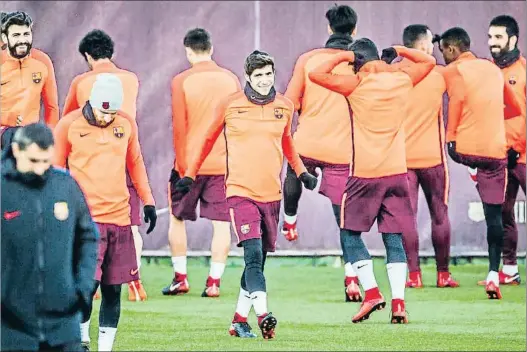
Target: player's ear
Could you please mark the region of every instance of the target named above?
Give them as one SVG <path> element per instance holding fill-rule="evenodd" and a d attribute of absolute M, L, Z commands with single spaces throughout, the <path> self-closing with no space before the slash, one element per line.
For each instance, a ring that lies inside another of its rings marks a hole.
<path fill-rule="evenodd" d="M 4 33 L 2 33 L 1 36 L 2 42 L 6 44 L 8 43 L 6 34 Z"/>
<path fill-rule="evenodd" d="M 353 37 L 357 35 L 357 27 L 354 27 L 356 28 L 352 31 L 351 36 Z"/>
<path fill-rule="evenodd" d="M 250 80 L 250 76 L 246 73 L 244 73 L 244 76 L 247 82 L 248 82 L 252 81 Z"/>
<path fill-rule="evenodd" d="M 515 48 L 518 40 L 517 36 L 514 35 L 514 36 L 509 37 L 509 49 L 512 50 Z"/>
<path fill-rule="evenodd" d="M 334 34 L 334 33 L 329 24 L 328 23 L 327 28 L 328 34 L 330 35 Z"/>
<path fill-rule="evenodd" d="M 214 52 L 214 46 L 211 45 L 210 54 L 212 56 Z"/>

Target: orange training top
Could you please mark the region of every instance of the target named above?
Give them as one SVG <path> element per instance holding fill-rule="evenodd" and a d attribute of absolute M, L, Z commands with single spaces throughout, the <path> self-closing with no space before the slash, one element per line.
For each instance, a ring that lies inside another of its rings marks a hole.
<path fill-rule="evenodd" d="M 124 98 L 121 110 L 134 119 L 136 119 L 137 109 L 137 100 L 139 85 L 138 77 L 132 72 L 118 68 L 113 62 L 110 61 L 94 62 L 92 70 L 76 76 L 72 82 L 65 100 L 63 115 L 64 116 L 72 111 L 83 107 L 90 98 L 91 90 L 98 74 L 103 73 L 110 73 L 115 74 L 121 80 L 124 92 Z"/>
<path fill-rule="evenodd" d="M 293 103 L 277 92 L 274 102 L 264 105 L 257 105 L 249 101 L 243 92 L 238 92 L 221 101 L 216 110 L 214 120 L 202 140 L 195 156 L 191 161 L 185 175 L 194 178 L 214 144 L 223 130 L 227 147 L 227 159 L 226 192 L 227 197 L 237 196 L 246 197 L 259 202 L 269 202 L 281 200 L 282 196 L 280 175 L 282 170 L 284 155 L 297 175 L 307 171 L 296 152 L 291 134 L 291 122 L 293 114 Z"/>
<path fill-rule="evenodd" d="M 505 85 L 503 76 L 498 67 L 489 60 L 476 58 L 471 52 L 466 52 L 460 55 L 458 59 L 441 70 L 445 78 L 449 100 L 449 112 L 446 136 L 446 142 L 456 141 L 456 151 L 462 154 L 499 159 L 505 158 L 507 147 L 505 134 L 504 107 L 509 105 L 508 113 L 516 116 L 521 114 L 521 110 L 509 85 Z"/>
<path fill-rule="evenodd" d="M 228 70 L 220 67 L 213 61 L 204 61 L 197 64 L 174 77 L 172 83 L 172 99 L 173 141 L 175 156 L 174 168 L 183 176 L 189 160 L 198 149 L 204 133 L 210 125 L 214 116 L 214 110 L 219 101 L 236 92 L 242 90 L 237 76 Z M 199 174 L 208 175 L 224 175 L 226 171 L 226 149 L 224 140 L 218 140 L 213 147 L 212 150 L 200 169 Z"/>
<path fill-rule="evenodd" d="M 446 83 L 441 73 L 436 68 L 411 90 L 408 98 L 407 111 L 403 124 L 406 137 L 406 153 L 407 167 L 410 169 L 418 169 L 434 167 L 443 163 L 445 159 L 445 133 L 442 104 L 443 102 L 443 95 L 446 91 Z M 400 67 L 412 65 L 412 62 L 408 59 L 404 58 L 402 61 L 391 66 Z"/>
<path fill-rule="evenodd" d="M 102 128 L 90 124 L 84 116 L 81 108 L 77 109 L 62 118 L 55 128 L 55 148 L 54 165 L 61 167 L 68 165 L 69 170 L 81 187 L 86 197 L 94 222 L 113 224 L 120 226 L 130 225 L 130 219 L 129 192 L 126 183 L 126 170 L 128 170 L 135 189 L 145 205 L 154 205 L 154 201 L 148 181 L 146 170 L 138 139 L 137 126 L 135 120 L 119 110 L 114 120 L 109 126 Z"/>
<path fill-rule="evenodd" d="M 1 51 L 0 61 L 1 65 L 0 112 L 1 125 L 13 127 L 26 125 L 38 122 L 40 117 L 41 98 L 44 108 L 44 121 L 52 129 L 59 121 L 59 115 L 57 85 L 52 61 L 47 54 L 37 49 L 31 49 L 30 54 L 21 60 L 12 57 L 8 54 L 7 49 Z"/>
<path fill-rule="evenodd" d="M 407 58 L 417 63 L 403 67 L 396 67 L 379 60 L 366 63 L 355 76 L 337 75 L 331 74 L 332 69 L 337 65 L 345 61 L 354 62 L 354 53 L 350 51 L 344 52 L 335 56 L 329 61 L 321 65 L 309 74 L 309 78 L 315 83 L 346 96 L 350 103 L 353 112 L 351 137 L 352 141 L 352 147 L 350 158 L 350 175 L 355 177 L 368 178 L 376 178 L 407 173 L 403 122 L 406 117 L 406 106 L 410 92 L 413 86 L 420 82 L 434 67 L 436 61 L 433 57 L 419 51 L 399 46 L 394 46 L 399 55 Z"/>
<path fill-rule="evenodd" d="M 505 127 L 507 143 L 508 147 L 513 149 L 520 153 L 519 162 L 525 164 L 526 162 L 526 115 L 524 110 L 522 114 L 510 118 L 505 120 Z M 526 105 L 526 61 L 524 57 L 520 57 L 515 63 L 501 70 L 505 80 L 505 84 L 510 86 L 514 92 L 517 100 L 524 109 Z"/>
<path fill-rule="evenodd" d="M 295 109 L 299 111 L 299 120 L 297 129 L 294 135 L 295 146 L 300 155 L 332 164 L 348 164 L 351 147 L 351 120 L 349 104 L 344 96 L 315 84 L 309 79 L 308 74 L 316 67 L 343 51 L 338 49 L 323 48 L 313 50 L 300 56 L 296 63 L 292 78 L 285 93 L 286 97 L 293 101 Z M 337 74 L 348 75 L 354 75 L 353 67 L 344 62 L 336 66 L 332 72 Z"/>

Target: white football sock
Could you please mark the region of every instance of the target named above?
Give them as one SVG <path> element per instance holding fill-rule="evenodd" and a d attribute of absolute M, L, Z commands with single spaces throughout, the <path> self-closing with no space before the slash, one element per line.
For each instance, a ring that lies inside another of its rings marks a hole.
<path fill-rule="evenodd" d="M 387 263 L 386 267 L 391 289 L 392 295 L 392 299 L 399 299 L 404 300 L 406 280 L 407 274 L 407 263 Z"/>
<path fill-rule="evenodd" d="M 499 277 L 498 272 L 494 271 L 489 271 L 486 281 L 487 283 L 492 282 L 497 286 L 499 286 Z"/>
<path fill-rule="evenodd" d="M 373 269 L 373 263 L 371 259 L 369 260 L 362 260 L 352 264 L 353 268 L 357 274 L 360 283 L 364 291 L 377 287 L 378 287 L 374 274 Z"/>
<path fill-rule="evenodd" d="M 91 342 L 89 333 L 90 327 L 90 323 L 91 319 L 86 322 L 80 324 L 81 336 L 81 342 L 88 342 L 89 344 L 90 340 Z"/>
<path fill-rule="evenodd" d="M 352 264 L 348 262 L 346 263 L 345 264 L 345 276 L 348 277 L 356 277 L 357 275 L 353 268 Z"/>
<path fill-rule="evenodd" d="M 212 279 L 221 279 L 222 276 L 224 272 L 225 267 L 225 263 L 211 262 L 211 265 L 209 275 Z"/>
<path fill-rule="evenodd" d="M 113 345 L 115 338 L 117 330 L 117 328 L 107 327 L 100 327 L 99 330 L 98 347 L 98 351 L 112 351 Z"/>
<path fill-rule="evenodd" d="M 292 215 L 292 216 L 285 214 L 284 215 L 284 220 L 287 224 L 291 225 L 295 223 L 296 223 L 297 217 L 297 215 Z"/>
<path fill-rule="evenodd" d="M 239 315 L 245 318 L 247 318 L 249 314 L 252 307 L 252 300 L 250 295 L 248 291 L 242 290 L 244 289 L 240 288 L 239 297 L 237 302 L 236 311 Z"/>
<path fill-rule="evenodd" d="M 187 257 L 185 256 L 180 256 L 178 257 L 172 257 L 172 263 L 174 272 L 177 273 L 185 275 L 187 274 Z"/>
<path fill-rule="evenodd" d="M 257 291 L 255 292 L 254 292 L 250 295 L 255 312 L 257 316 L 260 316 L 265 313 L 268 313 L 267 306 L 267 293 L 262 291 Z"/>
<path fill-rule="evenodd" d="M 519 273 L 518 265 L 517 264 L 515 265 L 503 265 L 503 266 L 502 270 L 504 274 L 511 276 L 513 276 Z"/>

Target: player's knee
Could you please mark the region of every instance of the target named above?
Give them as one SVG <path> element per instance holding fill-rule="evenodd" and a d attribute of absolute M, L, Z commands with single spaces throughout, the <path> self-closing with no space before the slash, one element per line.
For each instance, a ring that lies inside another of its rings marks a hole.
<path fill-rule="evenodd" d="M 340 234 L 341 244 L 345 258 L 344 258 L 346 262 L 354 263 L 363 260 L 370 260 L 371 257 L 361 237 L 361 233 L 359 232 L 341 229 Z"/>
<path fill-rule="evenodd" d="M 256 270 L 254 269 L 261 270 L 263 262 L 263 256 L 262 243 L 261 239 L 251 239 L 243 241 L 244 255 L 245 267 L 247 271 Z"/>
<path fill-rule="evenodd" d="M 120 303 L 121 289 L 121 285 L 109 285 L 101 284 L 101 294 L 104 301 L 110 302 L 114 302 L 119 301 Z"/>
<path fill-rule="evenodd" d="M 406 254 L 403 245 L 402 234 L 384 233 L 382 236 L 383 240 L 386 250 L 387 259 L 387 263 L 406 263 Z"/>

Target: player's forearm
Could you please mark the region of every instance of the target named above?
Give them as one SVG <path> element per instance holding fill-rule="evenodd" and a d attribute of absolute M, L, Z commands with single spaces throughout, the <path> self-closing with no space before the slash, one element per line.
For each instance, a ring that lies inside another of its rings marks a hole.
<path fill-rule="evenodd" d="M 180 174 L 184 173 L 187 168 L 187 161 L 186 144 L 187 142 L 185 133 L 177 132 L 179 130 L 176 128 L 174 128 L 173 140 L 173 144 L 175 155 L 175 162 L 174 166 L 175 170 L 179 172 Z"/>
<path fill-rule="evenodd" d="M 455 97 L 451 97 L 449 102 L 448 109 L 448 119 L 446 133 L 446 142 L 456 141 L 457 130 L 462 115 L 463 107 L 463 102 Z"/>
<path fill-rule="evenodd" d="M 407 48 L 403 46 L 393 46 L 399 56 L 401 56 L 415 63 L 430 63 L 434 65 L 437 63 L 434 57 L 416 49 Z"/>
<path fill-rule="evenodd" d="M 133 185 L 136 190 L 144 205 L 155 205 L 155 203 L 149 183 L 145 165 L 139 146 L 137 145 L 132 152 L 128 154 L 127 161 L 127 168 L 129 172 Z"/>
<path fill-rule="evenodd" d="M 282 141 L 282 147 L 284 155 L 292 168 L 295 172 L 297 176 L 298 176 L 304 172 L 307 172 L 306 168 L 301 160 L 299 155 L 296 151 L 293 140 L 290 134 L 284 134 Z"/>
<path fill-rule="evenodd" d="M 505 82 L 504 89 L 504 102 L 505 106 L 504 111 L 504 115 L 505 119 L 507 119 L 522 115 L 525 117 L 525 106 L 522 106 L 518 100 L 512 88 Z"/>
<path fill-rule="evenodd" d="M 346 61 L 349 62 L 353 62 L 355 58 L 354 53 L 350 51 L 347 51 L 334 56 L 329 60 L 316 67 L 315 69 L 308 74 L 309 79 L 314 83 L 319 85 L 327 89 L 343 94 L 347 94 L 350 83 L 345 80 L 350 76 L 336 75 L 331 73 L 334 68 L 341 63 Z"/>
<path fill-rule="evenodd" d="M 206 158 L 211 152 L 216 141 L 223 129 L 223 124 L 219 125 L 213 125 L 205 136 L 203 140 L 200 144 L 201 147 L 198 149 L 199 151 L 189 164 L 187 169 L 185 173 L 185 176 L 195 179 L 197 174 Z"/>

